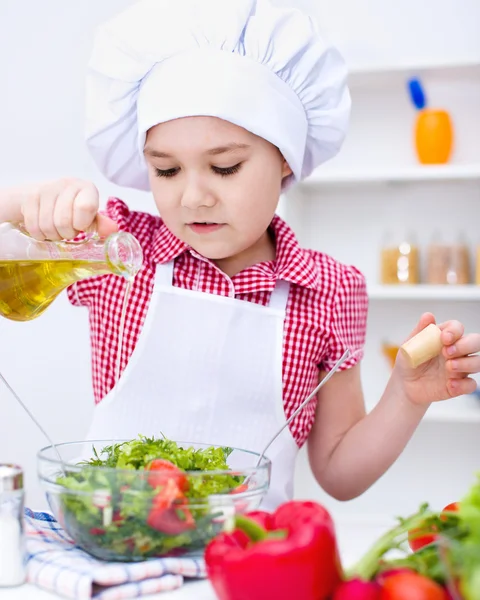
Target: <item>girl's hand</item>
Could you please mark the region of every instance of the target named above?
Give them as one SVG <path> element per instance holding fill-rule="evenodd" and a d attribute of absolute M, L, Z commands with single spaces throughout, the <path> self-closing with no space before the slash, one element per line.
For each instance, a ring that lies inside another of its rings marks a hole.
<path fill-rule="evenodd" d="M 421 405 L 454 397 L 465 394 L 473 393 L 477 387 L 476 381 L 469 376 L 480 371 L 480 357 L 476 353 L 480 352 L 480 334 L 476 333 L 464 335 L 464 325 L 458 321 L 452 320 L 437 325 L 441 330 L 442 351 L 439 356 L 421 365 L 415 369 L 410 368 L 402 354 L 398 353 L 394 369 L 397 375 L 402 379 L 402 383 L 407 399 L 414 404 Z M 435 322 L 435 317 L 430 313 L 424 313 L 417 326 L 412 332 L 410 337 L 414 336 L 428 325 Z"/>
<path fill-rule="evenodd" d="M 51 182 L 30 186 L 25 191 L 20 197 L 20 206 L 25 228 L 31 236 L 38 240 L 51 240 L 74 239 L 79 233 L 87 231 L 93 226 L 102 238 L 118 230 L 114 221 L 98 214 L 99 206 L 99 193 L 93 183 L 76 179 L 60 179 Z"/>

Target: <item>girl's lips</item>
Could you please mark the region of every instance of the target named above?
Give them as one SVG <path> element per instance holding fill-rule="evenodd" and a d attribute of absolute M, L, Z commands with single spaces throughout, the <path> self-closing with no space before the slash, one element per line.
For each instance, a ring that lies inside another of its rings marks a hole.
<path fill-rule="evenodd" d="M 211 224 L 195 223 L 191 223 L 188 225 L 194 233 L 201 234 L 205 234 L 214 232 L 220 229 L 225 225 L 221 224 Z"/>

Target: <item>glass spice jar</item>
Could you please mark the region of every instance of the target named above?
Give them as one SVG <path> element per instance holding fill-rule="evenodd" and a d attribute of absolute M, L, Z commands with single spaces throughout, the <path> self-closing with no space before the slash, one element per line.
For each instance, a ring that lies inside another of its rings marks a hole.
<path fill-rule="evenodd" d="M 22 585 L 26 579 L 26 560 L 23 515 L 24 509 L 24 498 L 23 471 L 19 466 L 7 463 L 0 463 L 0 587 L 12 587 Z"/>
<path fill-rule="evenodd" d="M 418 248 L 413 242 L 406 238 L 398 243 L 385 245 L 381 250 L 381 283 L 386 285 L 393 284 L 417 284 L 420 282 L 419 263 L 419 255 Z"/>
<path fill-rule="evenodd" d="M 469 247 L 461 241 L 449 244 L 436 241 L 428 246 L 427 250 L 426 283 L 436 285 L 465 285 L 471 283 L 470 272 L 470 254 Z"/>

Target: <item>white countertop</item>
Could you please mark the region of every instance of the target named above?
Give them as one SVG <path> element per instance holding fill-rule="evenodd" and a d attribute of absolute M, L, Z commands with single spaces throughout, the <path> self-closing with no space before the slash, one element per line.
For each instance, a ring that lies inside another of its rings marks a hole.
<path fill-rule="evenodd" d="M 335 519 L 338 543 L 343 564 L 348 566 L 358 560 L 373 542 L 377 539 L 380 534 L 392 525 L 393 519 L 382 517 L 357 518 L 353 517 L 343 518 Z M 209 581 L 197 581 L 191 582 L 187 581 L 183 587 L 171 592 L 167 592 L 146 596 L 150 600 L 217 600 Z M 0 588 L 0 600 L 64 600 L 59 596 L 45 592 L 36 587 L 27 584 L 16 588 Z"/>
<path fill-rule="evenodd" d="M 187 583 L 182 587 L 177 590 L 170 592 L 163 592 L 159 594 L 150 595 L 145 597 L 149 600 L 217 600 L 208 581 L 194 582 Z M 0 589 L 0 600 L 65 600 L 59 596 L 45 592 L 31 585 L 24 585 L 16 588 Z"/>

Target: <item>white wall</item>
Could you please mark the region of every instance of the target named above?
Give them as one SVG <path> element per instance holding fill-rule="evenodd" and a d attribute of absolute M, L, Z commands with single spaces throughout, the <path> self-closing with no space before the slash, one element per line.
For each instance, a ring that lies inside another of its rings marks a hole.
<path fill-rule="evenodd" d="M 83 145 L 83 75 L 95 26 L 106 18 L 130 4 L 130 0 L 85 0 L 81 2 L 65 2 L 61 0 L 0 0 L 0 186 L 68 175 L 94 180 L 101 192 L 103 203 L 109 195 L 122 195 L 134 209 L 152 211 L 155 207 L 149 195 L 129 190 L 120 190 L 106 182 L 93 165 Z M 88 318 L 86 310 L 71 307 L 66 298 L 62 295 L 40 319 L 30 323 L 15 323 L 2 319 L 0 323 L 0 370 L 28 406 L 41 421 L 54 441 L 69 441 L 81 438 L 86 431 L 93 406 L 91 386 Z M 47 443 L 0 383 L 0 460 L 17 461 L 25 467 L 28 488 L 27 501 L 30 506 L 44 506 L 43 495 L 37 483 L 35 453 Z"/>
<path fill-rule="evenodd" d="M 478 34 L 480 11 L 479 2 L 416 2 L 390 3 L 368 2 L 319 3 L 319 10 L 329 21 L 326 28 L 339 43 L 354 70 L 351 79 L 353 106 L 350 132 L 342 153 L 323 169 L 335 172 L 392 172 L 417 165 L 413 140 L 415 114 L 408 97 L 405 84 L 408 76 L 419 73 L 425 86 L 429 105 L 447 109 L 453 118 L 455 137 L 452 165 L 476 165 L 480 163 L 480 41 Z M 363 271 L 370 286 L 379 282 L 380 250 L 387 240 L 412 234 L 420 249 L 423 276 L 425 265 L 425 248 L 438 232 L 446 243 L 463 239 L 469 246 L 472 258 L 480 240 L 480 183 L 476 181 L 403 182 L 369 185 L 357 182 L 345 187 L 321 186 L 292 192 L 284 204 L 288 219 L 295 223 L 298 236 L 303 244 L 329 253 L 342 261 L 355 264 Z M 374 486 L 359 498 L 347 503 L 336 502 L 321 492 L 309 473 L 303 452 L 297 474 L 297 495 L 321 500 L 340 518 L 384 514 L 406 515 L 426 500 L 437 509 L 461 497 L 472 483 L 479 464 L 479 454 L 476 449 L 479 429 L 480 400 L 468 398 L 472 419 L 461 416 L 468 399 L 454 399 L 430 410 L 398 461 Z M 423 311 L 432 311 L 439 322 L 453 318 L 463 321 L 467 332 L 480 331 L 478 302 L 436 300 L 414 301 L 387 301 L 375 299 L 370 302 L 365 359 L 361 367 L 366 404 L 371 407 L 379 400 L 391 371 L 381 351 L 382 342 L 400 344 L 413 328 Z M 443 422 L 435 421 L 436 408 L 450 410 L 453 418 Z M 428 65 L 449 65 L 453 68 L 422 69 Z M 430 16 L 435 14 L 438 21 L 433 28 Z M 476 63 L 475 67 L 455 66 Z"/>
<path fill-rule="evenodd" d="M 155 208 L 149 195 L 127 190 L 120 191 L 98 175 L 82 144 L 83 75 L 95 25 L 128 4 L 131 0 L 83 0 L 79 3 L 60 0 L 0 0 L 0 185 L 67 175 L 94 179 L 104 196 L 118 194 L 127 200 L 133 208 L 151 211 Z M 480 20 L 480 5 L 477 0 L 407 0 L 397 3 L 374 0 L 319 0 L 315 5 L 321 26 L 339 43 L 351 65 L 366 68 L 390 63 L 403 64 L 480 59 L 478 24 Z M 90 383 L 89 347 L 86 311 L 69 307 L 65 297 L 61 297 L 38 321 L 26 324 L 0 321 L 0 369 L 48 429 L 54 439 L 59 441 L 77 438 L 85 432 L 92 406 Z M 35 476 L 35 453 L 45 442 L 0 384 L 0 459 L 20 462 L 27 471 L 28 503 L 32 506 L 43 506 L 43 499 Z M 404 471 L 396 471 L 397 477 L 390 480 L 392 496 L 399 497 L 395 487 L 408 478 L 408 462 Z M 431 440 L 433 444 L 442 443 L 436 432 Z M 366 510 L 366 497 L 356 506 Z M 300 490 L 307 478 L 300 477 Z M 368 153 L 368 135 L 364 151 Z M 322 216 L 319 212 L 319 232 Z"/>

